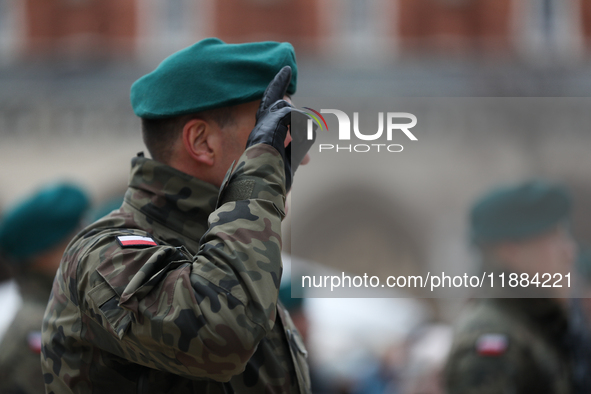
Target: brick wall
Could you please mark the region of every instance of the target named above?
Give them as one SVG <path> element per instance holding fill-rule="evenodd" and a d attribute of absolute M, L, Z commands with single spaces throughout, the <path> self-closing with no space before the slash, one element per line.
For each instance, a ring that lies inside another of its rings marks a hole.
<path fill-rule="evenodd" d="M 591 49 L 591 0 L 580 0 L 581 8 L 581 14 L 582 30 L 584 38 L 584 42 L 587 50 Z"/>
<path fill-rule="evenodd" d="M 298 50 L 314 50 L 319 30 L 318 26 L 319 22 L 316 0 L 302 0 L 298 1 L 280 0 L 216 0 L 215 5 L 215 35 L 228 42 L 242 42 L 256 40 L 265 40 L 288 41 L 294 44 Z"/>
<path fill-rule="evenodd" d="M 427 50 L 436 52 L 455 53 L 460 53 L 497 50 L 506 51 L 509 47 L 510 40 L 511 0 L 398 0 L 398 30 L 393 34 L 398 34 L 402 50 L 413 51 Z"/>
<path fill-rule="evenodd" d="M 135 0 L 26 0 L 26 52 L 30 55 L 49 55 L 80 54 L 92 56 L 99 53 L 103 56 L 126 54 L 133 48 L 136 34 L 136 23 L 137 13 Z"/>

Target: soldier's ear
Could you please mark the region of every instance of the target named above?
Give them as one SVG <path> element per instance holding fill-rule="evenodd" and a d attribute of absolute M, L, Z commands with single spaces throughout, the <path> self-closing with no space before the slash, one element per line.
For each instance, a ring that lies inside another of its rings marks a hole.
<path fill-rule="evenodd" d="M 187 153 L 192 159 L 201 164 L 208 166 L 214 166 L 215 152 L 212 142 L 212 137 L 215 132 L 213 125 L 205 120 L 196 118 L 187 122 L 183 128 L 182 137 L 183 145 Z"/>

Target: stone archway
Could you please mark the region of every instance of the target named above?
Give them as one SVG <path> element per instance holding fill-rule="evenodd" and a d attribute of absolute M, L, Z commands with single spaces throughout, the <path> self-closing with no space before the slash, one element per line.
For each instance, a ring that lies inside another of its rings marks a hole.
<path fill-rule="evenodd" d="M 334 269 L 357 275 L 376 275 L 384 280 L 391 275 L 418 275 L 423 273 L 424 261 L 417 235 L 416 226 L 406 209 L 392 200 L 392 196 L 384 196 L 366 188 L 350 185 L 346 187 L 328 191 L 314 200 L 309 207 L 295 208 L 292 214 L 290 230 L 285 233 L 290 242 L 286 245 L 294 256 L 317 262 Z"/>

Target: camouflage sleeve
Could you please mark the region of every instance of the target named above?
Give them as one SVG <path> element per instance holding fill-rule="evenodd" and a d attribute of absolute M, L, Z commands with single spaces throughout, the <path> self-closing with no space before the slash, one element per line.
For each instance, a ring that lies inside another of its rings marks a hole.
<path fill-rule="evenodd" d="M 489 351 L 479 351 L 477 347 L 477 337 L 468 335 L 455 342 L 444 370 L 444 377 L 445 393 L 450 394 L 491 394 L 556 392 L 550 389 L 554 384 L 552 375 L 540 368 L 540 361 L 528 343 L 511 336 L 507 336 L 506 350 L 492 347 Z"/>
<path fill-rule="evenodd" d="M 224 381 L 243 371 L 259 342 L 273 327 L 276 316 L 276 306 L 281 275 L 281 221 L 284 215 L 285 192 L 283 162 L 278 152 L 268 145 L 255 145 L 244 152 L 220 192 L 222 204 L 209 216 L 209 229 L 202 238 L 199 253 L 193 257 L 185 248 L 163 245 L 144 248 L 121 248 L 112 236 L 101 237 L 79 260 L 77 284 L 82 323 L 87 331 L 85 335 L 93 344 L 132 362 L 193 379 L 203 377 Z M 89 267 L 97 260 L 99 264 L 97 271 L 103 279 L 94 283 Z"/>

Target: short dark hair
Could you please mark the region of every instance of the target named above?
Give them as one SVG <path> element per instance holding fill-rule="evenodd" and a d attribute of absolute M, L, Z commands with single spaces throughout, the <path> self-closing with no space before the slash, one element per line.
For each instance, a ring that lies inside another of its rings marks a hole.
<path fill-rule="evenodd" d="M 141 119 L 142 125 L 142 134 L 144 142 L 152 158 L 163 163 L 168 163 L 172 156 L 174 143 L 179 138 L 186 123 L 194 119 L 201 119 L 216 122 L 220 128 L 224 128 L 229 125 L 234 123 L 234 117 L 233 106 L 208 110 L 197 113 L 159 119 Z"/>

